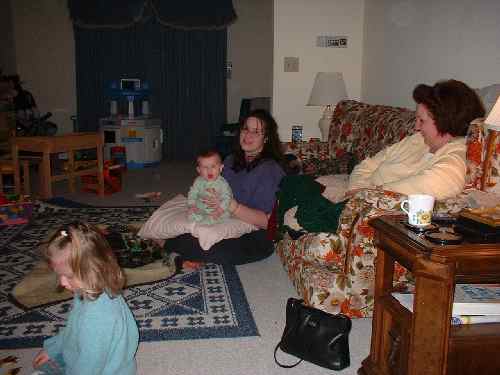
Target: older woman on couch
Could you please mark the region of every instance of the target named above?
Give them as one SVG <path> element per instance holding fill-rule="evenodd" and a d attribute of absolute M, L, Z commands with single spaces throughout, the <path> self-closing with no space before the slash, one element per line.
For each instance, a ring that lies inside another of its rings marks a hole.
<path fill-rule="evenodd" d="M 466 152 L 465 137 L 470 121 L 484 116 L 485 111 L 480 99 L 472 89 L 462 82 L 455 80 L 438 81 L 433 87 L 421 83 L 413 90 L 413 98 L 417 104 L 415 129 L 416 133 L 364 160 L 354 168 L 349 178 L 348 196 L 363 188 L 380 188 L 405 194 L 428 194 L 440 199 L 455 196 L 463 190 L 465 184 L 466 166 Z"/>

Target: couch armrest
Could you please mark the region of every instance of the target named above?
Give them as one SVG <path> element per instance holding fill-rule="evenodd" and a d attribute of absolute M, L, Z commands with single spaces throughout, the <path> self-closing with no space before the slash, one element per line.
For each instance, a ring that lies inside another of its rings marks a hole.
<path fill-rule="evenodd" d="M 405 196 L 395 192 L 376 189 L 364 189 L 357 192 L 348 202 L 340 219 L 341 227 L 340 235 L 346 243 L 346 267 L 345 272 L 350 272 L 351 267 L 356 267 L 355 261 L 356 257 L 363 257 L 367 259 L 373 258 L 369 263 L 373 266 L 372 262 L 377 252 L 373 247 L 374 229 L 368 224 L 372 218 L 384 215 L 401 214 L 400 205 Z"/>
<path fill-rule="evenodd" d="M 360 191 L 353 196 L 348 204 L 350 209 L 357 213 L 351 225 L 351 230 L 348 232 L 349 236 L 345 241 L 349 241 L 347 245 L 345 266 L 344 273 L 351 276 L 350 278 L 353 294 L 366 295 L 367 299 L 373 298 L 373 288 L 375 276 L 375 261 L 377 253 L 377 248 L 374 243 L 375 231 L 370 225 L 370 220 L 376 217 L 384 215 L 401 215 L 400 206 L 401 202 L 406 196 L 395 192 L 372 189 Z M 407 290 L 412 288 L 413 276 L 407 269 L 396 263 L 393 283 L 396 290 Z M 339 234 L 343 238 L 343 232 Z"/>
<path fill-rule="evenodd" d="M 374 243 L 375 231 L 370 225 L 370 220 L 376 217 L 384 215 L 403 215 L 400 206 L 402 201 L 407 196 L 396 192 L 373 189 L 364 189 L 356 193 L 347 204 L 340 219 L 342 230 L 338 233 L 342 241 L 346 243 L 346 260 L 344 273 L 354 275 L 353 279 L 366 277 L 376 268 L 374 263 L 377 252 L 377 248 Z M 462 192 L 458 197 L 436 201 L 434 209 L 435 214 L 455 214 L 466 206 L 469 200 L 468 196 L 473 190 Z M 403 289 L 408 287 L 414 277 L 403 266 L 397 265 L 394 279 L 395 287 Z"/>

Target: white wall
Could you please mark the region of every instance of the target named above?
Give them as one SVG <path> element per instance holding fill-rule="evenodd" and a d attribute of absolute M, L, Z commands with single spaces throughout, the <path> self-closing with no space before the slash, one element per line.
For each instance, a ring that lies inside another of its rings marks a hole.
<path fill-rule="evenodd" d="M 17 66 L 17 70 L 25 84 L 25 88 L 32 92 L 41 112 L 49 111 L 53 113 L 51 120 L 59 125 L 59 132 L 70 132 L 73 127 L 70 117 L 76 113 L 76 101 L 74 47 L 73 33 L 66 1 L 62 0 L 41 1 L 23 0 L 12 0 L 13 24 Z"/>
<path fill-rule="evenodd" d="M 281 140 L 289 140 L 291 136 L 291 126 L 302 125 L 304 130 L 304 139 L 321 136 L 318 125 L 323 109 L 319 107 L 306 107 L 316 72 L 342 72 L 346 83 L 347 93 L 350 98 L 360 99 L 361 90 L 364 0 L 274 0 L 274 51 L 273 74 L 273 114 L 278 122 Z M 348 36 L 348 48 L 324 48 L 316 47 L 316 39 L 317 35 Z M 299 57 L 299 72 L 284 72 L 284 56 Z"/>
<path fill-rule="evenodd" d="M 500 82 L 500 0 L 365 0 L 365 42 L 363 66 L 363 88 L 362 97 L 366 102 L 403 106 L 413 108 L 414 104 L 411 95 L 414 86 L 419 83 L 433 84 L 436 80 L 452 78 L 461 80 L 473 87 L 480 87 Z"/>
<path fill-rule="evenodd" d="M 227 110 L 228 122 L 237 122 L 239 117 L 241 99 L 251 97 L 272 96 L 273 46 L 273 0 L 233 0 L 233 5 L 239 19 L 228 28 L 228 59 L 232 64 L 232 77 L 227 80 Z"/>

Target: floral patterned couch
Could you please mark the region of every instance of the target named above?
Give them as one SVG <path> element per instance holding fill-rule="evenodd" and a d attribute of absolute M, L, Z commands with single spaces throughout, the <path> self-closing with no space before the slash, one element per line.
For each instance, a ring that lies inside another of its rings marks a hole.
<path fill-rule="evenodd" d="M 298 293 L 310 305 L 331 313 L 342 312 L 352 317 L 368 317 L 372 315 L 376 248 L 373 243 L 374 231 L 369 224 L 369 220 L 380 215 L 401 214 L 400 203 L 406 197 L 395 192 L 376 190 L 363 190 L 354 195 L 346 205 L 340 217 L 338 230 L 334 233 L 307 233 L 294 240 L 288 233 L 276 245 L 276 250 Z M 338 103 L 331 123 L 327 154 L 314 152 L 324 150 L 315 143 L 308 149 L 302 145 L 299 153 L 295 153 L 303 163 L 305 172 L 318 175 L 328 173 L 347 173 L 353 160 L 362 160 L 413 132 L 415 118 L 414 112 L 407 109 L 367 104 L 349 100 Z M 456 213 L 467 205 L 467 194 L 474 189 L 500 193 L 500 141 L 495 132 L 483 130 L 482 122 L 472 122 L 467 137 L 467 187 L 459 197 L 436 202 L 435 210 L 439 213 Z M 397 264 L 394 283 L 396 288 L 405 289 L 412 286 L 412 274 Z M 285 214 L 285 223 L 294 229 L 293 214 Z M 287 152 L 294 152 L 293 147 L 289 147 Z"/>

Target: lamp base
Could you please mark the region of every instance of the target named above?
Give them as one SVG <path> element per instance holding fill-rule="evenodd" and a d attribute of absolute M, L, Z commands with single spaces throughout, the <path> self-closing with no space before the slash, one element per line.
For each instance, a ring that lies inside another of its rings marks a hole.
<path fill-rule="evenodd" d="M 319 121 L 318 126 L 321 132 L 321 139 L 323 142 L 327 142 L 328 140 L 330 126 L 333 115 L 333 111 L 330 105 L 328 105 L 325 109 L 323 113 L 323 115 Z"/>

